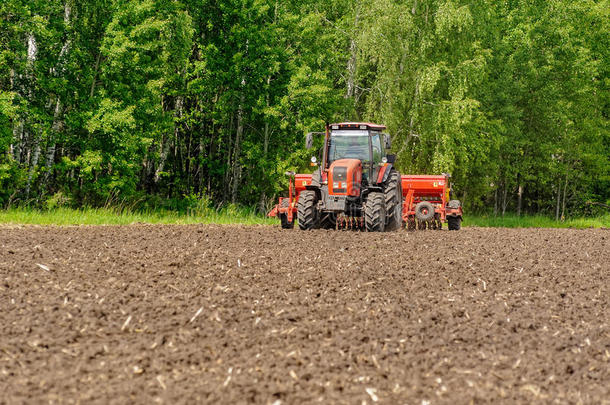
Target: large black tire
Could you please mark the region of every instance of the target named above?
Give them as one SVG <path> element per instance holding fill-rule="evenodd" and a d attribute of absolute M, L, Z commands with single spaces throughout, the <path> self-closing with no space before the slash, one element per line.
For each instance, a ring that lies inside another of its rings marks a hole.
<path fill-rule="evenodd" d="M 319 214 L 316 206 L 318 198 L 314 190 L 305 190 L 300 193 L 297 206 L 297 215 L 299 227 L 302 230 L 309 230 L 319 228 Z"/>
<path fill-rule="evenodd" d="M 394 231 L 400 229 L 402 225 L 402 190 L 401 177 L 398 171 L 392 169 L 389 176 L 384 190 L 386 213 L 386 222 L 385 231 Z"/>
<path fill-rule="evenodd" d="M 365 227 L 368 232 L 383 232 L 385 229 L 386 220 L 385 201 L 384 194 L 379 192 L 373 192 L 368 195 L 365 208 Z"/>
<path fill-rule="evenodd" d="M 289 222 L 286 214 L 280 214 L 281 228 L 284 229 L 293 229 L 294 227 L 294 218 L 293 216 L 293 221 Z M 282 201 L 281 208 L 285 208 L 289 207 L 289 200 L 287 199 L 283 199 Z"/>
<path fill-rule="evenodd" d="M 453 216 L 448 216 L 447 219 L 448 224 L 448 228 L 450 231 L 453 230 L 460 230 L 462 218 L 461 217 Z"/>
<path fill-rule="evenodd" d="M 417 218 L 421 221 L 427 221 L 433 218 L 435 214 L 434 206 L 430 202 L 425 201 L 418 203 L 415 207 L 415 214 Z"/>

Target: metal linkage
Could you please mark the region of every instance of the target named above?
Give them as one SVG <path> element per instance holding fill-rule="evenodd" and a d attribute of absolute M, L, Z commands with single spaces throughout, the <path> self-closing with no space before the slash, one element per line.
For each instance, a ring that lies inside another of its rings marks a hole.
<path fill-rule="evenodd" d="M 364 230 L 364 217 L 358 217 L 342 215 L 338 215 L 336 222 L 336 230 Z"/>

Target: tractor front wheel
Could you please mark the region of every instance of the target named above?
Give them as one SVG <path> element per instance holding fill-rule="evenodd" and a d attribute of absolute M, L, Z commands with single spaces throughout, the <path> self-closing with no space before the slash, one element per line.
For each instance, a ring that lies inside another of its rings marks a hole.
<path fill-rule="evenodd" d="M 319 215 L 316 206 L 318 200 L 315 191 L 311 190 L 305 190 L 300 193 L 297 206 L 297 216 L 300 230 L 311 230 L 319 227 Z"/>
<path fill-rule="evenodd" d="M 365 208 L 365 227 L 368 232 L 381 232 L 385 231 L 386 215 L 385 198 L 383 193 L 377 192 L 373 192 L 368 195 Z"/>

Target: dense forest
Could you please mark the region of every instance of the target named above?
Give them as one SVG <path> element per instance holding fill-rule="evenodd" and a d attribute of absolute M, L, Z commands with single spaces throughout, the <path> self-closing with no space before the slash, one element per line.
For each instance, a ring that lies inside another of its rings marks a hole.
<path fill-rule="evenodd" d="M 456 197 L 462 199 L 468 210 L 491 213 L 539 213 L 559 217 L 595 213 L 594 208 L 610 204 L 610 61 L 610 2 L 606 0 L 480 0 L 374 0 L 3 0 L 0 6 L 0 207 L 30 205 L 42 207 L 126 204 L 135 207 L 184 208 L 202 201 L 218 206 L 231 203 L 267 209 L 287 188 L 286 170 L 307 170 L 309 153 L 304 147 L 305 132 L 323 130 L 324 122 L 362 120 L 386 124 L 402 173 L 451 173 Z"/>

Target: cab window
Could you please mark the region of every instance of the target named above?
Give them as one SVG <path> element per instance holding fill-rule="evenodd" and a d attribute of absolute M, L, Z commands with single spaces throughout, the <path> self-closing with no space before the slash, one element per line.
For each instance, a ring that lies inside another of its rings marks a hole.
<path fill-rule="evenodd" d="M 373 164 L 377 164 L 381 163 L 383 155 L 383 151 L 381 139 L 381 134 L 378 132 L 371 132 L 371 138 L 373 157 Z"/>

